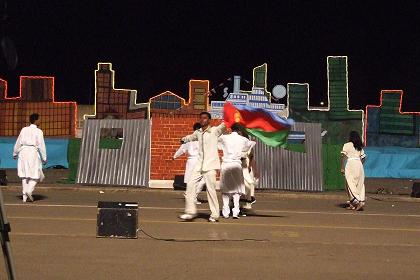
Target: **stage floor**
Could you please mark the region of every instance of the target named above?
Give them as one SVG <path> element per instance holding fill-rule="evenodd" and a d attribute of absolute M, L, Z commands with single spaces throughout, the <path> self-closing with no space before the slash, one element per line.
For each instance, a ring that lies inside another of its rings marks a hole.
<path fill-rule="evenodd" d="M 22 204 L 17 189 L 3 190 L 7 212 L 12 228 L 11 238 L 18 279 L 224 279 L 417 279 L 420 272 L 420 238 L 420 202 L 392 202 L 392 198 L 382 201 L 370 199 L 364 212 L 353 213 L 341 208 L 342 199 L 320 194 L 317 199 L 313 196 L 295 196 L 272 193 L 257 193 L 254 215 L 236 220 L 221 219 L 216 225 L 207 222 L 207 204 L 200 205 L 200 217 L 194 222 L 181 222 L 176 218 L 182 211 L 184 202 L 182 192 L 167 190 L 145 190 L 117 191 L 108 189 L 102 194 L 97 190 L 60 190 L 39 188 L 36 193 L 39 200 L 32 204 Z M 97 200 L 126 201 L 136 201 L 140 202 L 139 219 L 140 227 L 148 233 L 159 238 L 174 238 L 181 242 L 156 241 L 141 233 L 138 240 L 95 239 Z M 231 239 L 266 239 L 270 241 L 219 241 L 193 242 L 202 239 L 208 240 Z M 2 266 L 0 278 L 5 279 L 4 268 Z"/>

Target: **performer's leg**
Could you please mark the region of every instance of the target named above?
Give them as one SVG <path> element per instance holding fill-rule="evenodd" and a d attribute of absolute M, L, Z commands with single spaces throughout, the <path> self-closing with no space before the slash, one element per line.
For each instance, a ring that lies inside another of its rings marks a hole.
<path fill-rule="evenodd" d="M 195 202 L 198 206 L 199 205 L 202 203 L 198 200 L 198 196 L 203 189 L 205 185 L 205 182 L 203 178 L 197 185 L 196 188 L 196 193 Z"/>
<path fill-rule="evenodd" d="M 239 212 L 240 212 L 239 203 L 240 199 L 240 195 L 239 193 L 235 193 L 234 195 L 233 193 L 233 200 L 234 206 L 232 212 L 233 212 L 233 216 L 234 218 L 238 218 Z"/>
<path fill-rule="evenodd" d="M 230 194 L 228 193 L 222 193 L 223 206 L 222 213 L 222 214 L 224 218 L 229 218 L 230 212 L 230 205 L 229 207 L 230 201 Z"/>
<path fill-rule="evenodd" d="M 250 201 L 251 201 L 253 194 L 253 190 L 254 186 L 253 179 L 248 169 L 249 168 L 244 168 L 243 171 L 244 180 L 245 190 L 245 198 L 247 202 L 244 202 L 242 206 L 242 208 L 247 209 L 249 209 L 248 210 L 252 208 Z"/>
<path fill-rule="evenodd" d="M 28 179 L 24 178 L 23 180 L 22 178 L 22 190 L 23 202 L 26 202 L 27 201 L 27 197 L 28 183 Z"/>
<path fill-rule="evenodd" d="M 206 186 L 207 196 L 211 213 L 211 218 L 215 219 L 216 220 L 219 218 L 220 214 L 219 206 L 216 189 L 216 170 L 211 170 L 209 171 L 208 171 L 203 174 L 204 176 Z"/>
<path fill-rule="evenodd" d="M 197 184 L 196 193 L 197 195 L 202 191 L 205 185 L 205 180 L 203 179 Z"/>
<path fill-rule="evenodd" d="M 32 194 L 38 181 L 33 179 L 29 179 L 28 182 L 28 186 L 27 193 L 28 197 L 32 197 Z"/>
<path fill-rule="evenodd" d="M 196 185 L 200 182 L 203 177 L 203 175 L 198 171 L 193 171 L 191 175 L 191 179 L 190 179 L 189 183 L 187 183 L 186 193 L 185 206 L 185 213 L 188 214 L 195 216 L 197 212 L 196 207 L 195 201 L 196 197 Z"/>

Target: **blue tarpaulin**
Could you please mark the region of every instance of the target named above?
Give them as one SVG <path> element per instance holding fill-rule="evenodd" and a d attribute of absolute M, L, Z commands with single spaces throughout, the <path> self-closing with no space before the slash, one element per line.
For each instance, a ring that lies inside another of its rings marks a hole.
<path fill-rule="evenodd" d="M 412 179 L 420 179 L 420 148 L 387 147 L 366 147 L 365 150 L 367 157 L 364 165 L 365 171 L 365 176 L 369 178 L 389 178 Z"/>
<path fill-rule="evenodd" d="M 43 168 L 49 168 L 57 166 L 60 166 L 64 168 L 68 168 L 69 164 L 68 163 L 67 155 L 68 147 L 68 139 L 46 138 L 45 140 L 47 152 L 47 163 Z M 13 152 L 13 148 L 17 138 L 7 137 L 0 137 L 0 169 L 17 168 L 17 160 L 12 159 Z"/>

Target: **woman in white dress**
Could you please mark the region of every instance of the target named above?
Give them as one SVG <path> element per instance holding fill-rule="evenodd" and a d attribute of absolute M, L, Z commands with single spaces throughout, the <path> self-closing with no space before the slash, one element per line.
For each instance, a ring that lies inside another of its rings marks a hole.
<path fill-rule="evenodd" d="M 365 188 L 364 181 L 365 177 L 363 164 L 366 156 L 363 148 L 364 146 L 361 139 L 360 135 L 355 131 L 350 131 L 349 141 L 343 147 L 341 152 L 342 156 L 341 165 L 341 171 L 345 176 L 347 188 L 347 192 L 349 197 L 349 205 L 346 209 L 359 211 L 362 210 L 365 204 Z"/>
<path fill-rule="evenodd" d="M 23 203 L 28 199 L 33 202 L 34 201 L 32 194 L 36 184 L 44 179 L 44 175 L 42 169 L 42 164 L 47 162 L 47 157 L 44 139 L 42 130 L 37 127 L 39 120 L 39 114 L 32 114 L 30 117 L 30 125 L 22 129 L 16 142 L 14 147 L 13 156 L 14 159 L 18 158 L 18 163 L 17 167 L 18 171 L 18 175 L 22 180 L 22 185 Z"/>

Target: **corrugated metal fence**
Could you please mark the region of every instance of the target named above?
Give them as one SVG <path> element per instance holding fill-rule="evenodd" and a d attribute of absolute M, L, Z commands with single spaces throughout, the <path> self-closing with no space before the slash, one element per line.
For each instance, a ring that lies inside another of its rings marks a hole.
<path fill-rule="evenodd" d="M 258 142 L 255 149 L 255 155 L 258 168 L 260 172 L 260 183 L 258 188 L 263 189 L 275 189 L 299 191 L 323 191 L 322 141 L 321 136 L 321 124 L 317 123 L 296 123 L 292 130 L 305 132 L 305 153 L 294 152 L 279 148 L 273 148 Z"/>
<path fill-rule="evenodd" d="M 83 136 L 81 145 L 79 163 L 76 182 L 80 184 L 114 185 L 127 186 L 148 186 L 150 173 L 150 120 L 123 120 L 108 119 L 104 120 L 87 120 L 84 125 Z M 123 141 L 120 149 L 100 149 L 99 147 L 101 128 L 123 128 Z"/>

